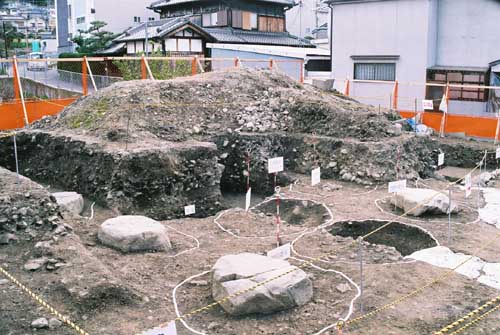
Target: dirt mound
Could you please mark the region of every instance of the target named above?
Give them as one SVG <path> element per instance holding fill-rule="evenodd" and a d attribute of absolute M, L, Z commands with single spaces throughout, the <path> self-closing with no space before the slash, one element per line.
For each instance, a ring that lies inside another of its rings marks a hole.
<path fill-rule="evenodd" d="M 361 140 L 376 140 L 397 135 L 389 120 L 395 116 L 387 111 L 379 112 L 374 108 L 339 95 L 322 91 L 312 87 L 301 85 L 281 73 L 273 71 L 237 70 L 214 72 L 192 77 L 185 77 L 167 81 L 130 81 L 117 83 L 92 95 L 80 99 L 68 107 L 57 117 L 44 119 L 33 127 L 41 129 L 48 129 L 68 130 L 72 133 L 96 136 L 111 141 L 136 141 L 146 138 L 155 138 L 172 141 L 181 141 L 191 138 L 198 138 L 223 132 L 262 132 L 281 131 L 297 133 L 311 133 L 342 138 L 355 138 Z"/>

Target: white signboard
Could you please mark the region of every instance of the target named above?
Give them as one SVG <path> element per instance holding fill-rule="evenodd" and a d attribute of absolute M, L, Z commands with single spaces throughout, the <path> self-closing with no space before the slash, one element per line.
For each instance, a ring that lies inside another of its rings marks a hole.
<path fill-rule="evenodd" d="M 433 100 L 422 100 L 422 105 L 424 110 L 433 110 L 434 108 Z"/>
<path fill-rule="evenodd" d="M 177 335 L 176 325 L 175 322 L 171 322 L 165 327 L 160 328 L 156 328 L 152 330 L 146 331 L 148 332 L 143 333 L 143 335 Z"/>
<path fill-rule="evenodd" d="M 284 162 L 283 157 L 276 157 L 278 158 L 273 158 L 268 160 L 268 171 L 269 173 L 273 173 L 282 172 L 284 169 Z"/>
<path fill-rule="evenodd" d="M 311 175 L 311 186 L 314 186 L 320 183 L 321 181 L 321 171 L 320 167 L 317 168 L 312 170 Z"/>
<path fill-rule="evenodd" d="M 196 205 L 188 205 L 190 206 L 186 206 L 184 207 L 185 215 L 187 216 L 195 214 L 196 211 L 195 206 Z"/>
<path fill-rule="evenodd" d="M 407 186 L 407 179 L 403 180 L 392 182 L 389 183 L 388 190 L 389 193 L 397 193 L 403 191 Z"/>
<path fill-rule="evenodd" d="M 288 243 L 284 245 L 272 250 L 267 252 L 267 256 L 273 258 L 285 260 L 291 257 L 291 245 L 292 244 Z"/>
<path fill-rule="evenodd" d="M 500 159 L 500 147 L 496 149 L 496 159 Z"/>
<path fill-rule="evenodd" d="M 445 155 L 446 154 L 443 153 L 439 154 L 438 159 L 438 166 L 442 166 L 444 165 Z"/>
<path fill-rule="evenodd" d="M 250 208 L 251 202 L 251 188 L 249 188 L 246 194 L 246 196 L 245 211 L 247 211 L 248 212 Z"/>
<path fill-rule="evenodd" d="M 467 199 L 472 193 L 472 177 L 470 173 L 465 177 L 465 195 Z"/>

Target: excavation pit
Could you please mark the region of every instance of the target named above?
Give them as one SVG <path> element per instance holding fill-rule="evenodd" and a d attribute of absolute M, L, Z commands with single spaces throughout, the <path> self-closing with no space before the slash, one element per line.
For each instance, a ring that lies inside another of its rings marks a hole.
<path fill-rule="evenodd" d="M 417 251 L 437 246 L 437 241 L 428 233 L 422 229 L 398 222 L 392 222 L 390 225 L 372 235 L 365 239 L 366 242 L 394 247 L 403 256 L 407 256 Z M 364 221 L 345 221 L 337 222 L 330 231 L 330 234 L 345 237 L 351 237 L 356 239 L 369 233 L 389 223 L 391 221 L 371 220 Z"/>
<path fill-rule="evenodd" d="M 323 205 L 308 200 L 286 199 L 280 199 L 280 215 L 282 222 L 292 225 L 306 226 L 315 227 L 320 225 L 330 218 L 329 213 Z M 277 200 L 270 200 L 255 207 L 255 212 L 259 213 L 263 213 L 267 215 L 276 215 L 277 211 Z"/>

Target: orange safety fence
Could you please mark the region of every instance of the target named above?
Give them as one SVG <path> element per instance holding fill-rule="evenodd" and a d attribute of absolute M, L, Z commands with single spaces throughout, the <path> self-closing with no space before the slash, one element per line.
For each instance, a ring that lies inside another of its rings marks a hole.
<path fill-rule="evenodd" d="M 74 102 L 78 98 L 74 97 L 72 98 L 41 100 L 27 100 L 25 101 L 29 123 L 31 123 L 40 119 L 46 116 L 58 114 L 63 108 Z M 18 100 L 0 104 L 0 130 L 9 130 L 22 128 L 25 126 L 24 122 L 22 102 Z"/>
<path fill-rule="evenodd" d="M 489 138 L 494 139 L 498 122 L 498 118 L 491 118 L 475 116 L 471 116 L 452 114 L 448 113 L 446 117 L 444 133 L 465 133 L 466 136 Z M 422 116 L 422 123 L 438 132 L 440 131 L 441 122 L 443 114 L 435 112 L 426 112 L 420 113 Z M 400 111 L 401 116 L 405 118 L 412 118 L 415 116 L 415 112 L 405 111 Z"/>

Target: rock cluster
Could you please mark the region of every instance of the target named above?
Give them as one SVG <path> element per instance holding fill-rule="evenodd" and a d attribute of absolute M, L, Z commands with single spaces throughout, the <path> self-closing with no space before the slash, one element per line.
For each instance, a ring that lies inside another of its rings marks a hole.
<path fill-rule="evenodd" d="M 22 176 L 18 178 L 16 174 L 0 167 L 0 188 L 3 192 L 0 196 L 0 244 L 8 244 L 17 240 L 22 237 L 24 239 L 31 239 L 38 235 L 40 231 L 57 230 L 60 225 L 59 233 L 65 228 L 61 223 L 61 218 L 58 205 L 47 191 L 37 184 Z"/>

